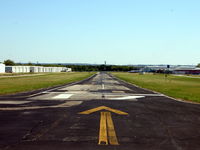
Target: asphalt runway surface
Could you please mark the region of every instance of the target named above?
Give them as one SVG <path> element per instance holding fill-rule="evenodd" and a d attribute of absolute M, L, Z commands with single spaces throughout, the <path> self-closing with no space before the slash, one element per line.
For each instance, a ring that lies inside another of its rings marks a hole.
<path fill-rule="evenodd" d="M 4 96 L 0 96 L 0 149 L 5 150 L 200 150 L 200 105 L 178 101 L 160 94 L 134 86 L 119 80 L 106 73 L 100 73 L 90 78 L 83 81 L 54 88 Z"/>

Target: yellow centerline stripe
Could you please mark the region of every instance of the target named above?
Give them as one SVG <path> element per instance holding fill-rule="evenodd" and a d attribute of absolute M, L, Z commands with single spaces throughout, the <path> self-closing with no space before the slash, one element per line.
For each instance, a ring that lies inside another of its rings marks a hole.
<path fill-rule="evenodd" d="M 106 112 L 107 126 L 109 141 L 109 143 L 112 145 L 119 145 L 116 135 L 116 133 L 114 127 L 113 121 L 111 115 L 111 113 L 110 112 Z"/>
<path fill-rule="evenodd" d="M 95 108 L 94 108 L 84 111 L 78 113 L 81 114 L 89 114 L 102 110 L 107 110 L 106 112 L 104 111 L 100 113 L 100 122 L 99 135 L 99 139 L 98 144 L 101 145 L 108 145 L 108 142 L 111 145 L 119 145 L 115 130 L 113 121 L 111 116 L 111 112 L 115 113 L 121 115 L 128 115 L 128 113 L 115 109 L 110 108 L 106 106 L 100 106 Z M 109 110 L 110 112 L 108 112 Z"/>
<path fill-rule="evenodd" d="M 100 125 L 99 136 L 99 140 L 98 144 L 101 145 L 108 145 L 107 132 L 106 117 L 106 112 L 101 112 Z"/>

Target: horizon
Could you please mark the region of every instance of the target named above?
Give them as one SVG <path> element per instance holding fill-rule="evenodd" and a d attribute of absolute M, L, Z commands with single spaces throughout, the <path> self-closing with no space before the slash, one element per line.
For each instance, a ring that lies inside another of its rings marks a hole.
<path fill-rule="evenodd" d="M 52 65 L 50 64 L 60 65 L 58 64 L 63 65 L 106 65 L 103 63 L 95 63 L 97 64 L 91 63 L 83 63 L 79 62 L 81 63 L 65 62 L 58 63 L 54 62 L 49 63 L 47 62 L 16 62 L 14 61 L 15 64 L 23 64 L 21 65 L 25 64 L 29 64 L 28 63 L 41 65 L 43 64 L 47 64 Z M 198 64 L 191 65 L 189 64 L 112 64 L 109 63 L 105 64 L 109 66 L 109 65 L 124 66 L 152 66 L 150 65 L 155 66 L 168 66 L 166 65 L 175 66 L 197 66 Z M 2 62 L 0 61 L 0 63 L 4 63 Z"/>

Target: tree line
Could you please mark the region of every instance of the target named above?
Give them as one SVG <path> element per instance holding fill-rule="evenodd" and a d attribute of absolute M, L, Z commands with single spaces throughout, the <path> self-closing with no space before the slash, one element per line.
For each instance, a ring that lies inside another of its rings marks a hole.
<path fill-rule="evenodd" d="M 127 66 L 111 65 L 67 65 L 67 67 L 72 68 L 73 71 L 129 71 L 138 69 L 137 67 L 131 66 Z"/>
<path fill-rule="evenodd" d="M 55 64 L 40 64 L 36 63 L 38 64 L 32 63 L 30 62 L 26 64 L 16 63 L 13 61 L 9 59 L 4 61 L 4 64 L 8 66 L 20 65 L 37 66 L 54 67 L 65 67 L 72 68 L 73 71 L 120 71 L 125 72 L 133 70 L 137 70 L 141 68 L 139 68 L 134 66 L 130 66 L 124 65 L 123 66 L 119 65 L 71 65 Z M 195 67 L 200 67 L 200 62 L 199 64 Z"/>
<path fill-rule="evenodd" d="M 25 64 L 20 63 L 16 63 L 13 61 L 9 59 L 4 61 L 4 64 L 8 66 L 20 65 L 33 66 L 37 66 L 54 67 L 65 67 L 72 68 L 73 71 L 127 71 L 136 70 L 139 68 L 132 66 L 127 66 L 123 65 L 125 66 L 117 65 L 71 65 L 55 64 L 40 64 L 36 63 L 38 64 L 32 63 L 30 62 Z"/>

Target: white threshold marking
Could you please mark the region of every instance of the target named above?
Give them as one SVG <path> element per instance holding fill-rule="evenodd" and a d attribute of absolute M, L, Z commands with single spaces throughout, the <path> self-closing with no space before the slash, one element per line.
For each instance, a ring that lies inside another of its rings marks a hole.
<path fill-rule="evenodd" d="M 105 85 L 103 83 L 102 85 L 102 89 L 105 89 Z"/>
<path fill-rule="evenodd" d="M 71 96 L 75 94 L 60 94 L 58 95 L 53 97 L 53 99 L 67 99 L 71 97 Z"/>
<path fill-rule="evenodd" d="M 126 97 L 121 97 L 113 98 L 109 98 L 109 99 L 122 100 L 131 99 L 144 98 L 146 96 L 124 96 Z"/>
<path fill-rule="evenodd" d="M 107 95 L 112 96 L 113 95 L 114 96 L 123 96 L 123 95 L 126 96 L 126 95 L 131 96 L 166 96 L 162 94 L 133 94 L 125 93 L 121 93 L 123 94 L 121 95 L 118 93 L 114 93 L 116 92 L 112 93 L 107 93 Z"/>
<path fill-rule="evenodd" d="M 21 104 L 30 103 L 32 101 L 0 101 L 0 104 Z"/>
<path fill-rule="evenodd" d="M 83 93 L 87 93 L 87 91 L 74 91 L 60 92 L 45 92 L 47 91 L 41 93 L 46 94 L 52 93 L 59 94 L 76 94 Z"/>
<path fill-rule="evenodd" d="M 38 109 L 53 108 L 60 108 L 69 107 L 77 105 L 79 105 L 83 102 L 81 101 L 69 101 L 67 102 L 62 104 L 50 106 L 35 106 L 29 107 L 31 106 L 25 107 L 12 107 L 0 108 L 0 110 L 4 110 L 7 111 L 12 110 L 10 111 L 17 110 L 31 110 Z"/>

